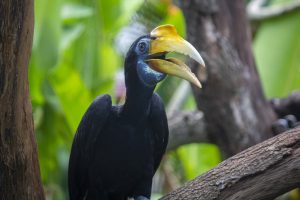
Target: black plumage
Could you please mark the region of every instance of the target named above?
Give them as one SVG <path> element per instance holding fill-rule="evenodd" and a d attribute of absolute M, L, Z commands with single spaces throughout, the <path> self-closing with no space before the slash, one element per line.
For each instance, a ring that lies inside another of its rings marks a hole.
<path fill-rule="evenodd" d="M 92 103 L 84 115 L 77 130 L 72 147 L 69 164 L 69 191 L 71 200 L 124 200 L 131 196 L 136 200 L 145 200 L 150 198 L 153 175 L 158 167 L 166 148 L 168 140 L 168 127 L 165 110 L 161 99 L 154 91 L 156 84 L 164 79 L 168 74 L 182 78 L 189 81 L 200 88 L 200 82 L 187 66 L 180 60 L 165 56 L 169 52 L 176 52 L 190 56 L 202 66 L 206 65 L 201 56 L 192 45 L 179 36 L 174 26 L 170 25 L 163 25 L 153 29 L 149 35 L 138 38 L 132 45 L 127 54 L 125 61 L 125 72 L 126 100 L 124 106 L 112 106 L 110 95 L 100 96 Z"/>
<path fill-rule="evenodd" d="M 158 167 L 166 148 L 168 140 L 168 128 L 166 116 L 162 100 L 157 94 L 153 93 L 156 83 L 162 80 L 165 76 L 165 74 L 153 71 L 149 68 L 145 61 L 148 55 L 151 38 L 147 35 L 138 39 L 132 46 L 128 52 L 125 61 L 126 101 L 123 106 L 112 106 L 110 95 L 104 95 L 97 97 L 87 110 L 82 119 L 77 130 L 73 143 L 69 164 L 69 191 L 71 200 L 80 200 L 84 199 L 93 200 L 99 199 L 104 200 L 124 200 L 131 196 L 137 199 L 141 199 L 150 198 L 152 181 L 154 174 Z"/>

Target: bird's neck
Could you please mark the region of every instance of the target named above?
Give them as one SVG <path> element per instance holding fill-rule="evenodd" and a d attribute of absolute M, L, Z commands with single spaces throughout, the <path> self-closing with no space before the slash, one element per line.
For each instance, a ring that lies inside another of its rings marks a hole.
<path fill-rule="evenodd" d="M 148 87 L 142 84 L 137 83 L 129 87 L 127 87 L 126 94 L 126 100 L 122 110 L 122 115 L 126 120 L 131 121 L 134 123 L 137 123 L 144 119 L 148 115 L 150 107 L 150 104 L 153 93 L 155 87 Z"/>

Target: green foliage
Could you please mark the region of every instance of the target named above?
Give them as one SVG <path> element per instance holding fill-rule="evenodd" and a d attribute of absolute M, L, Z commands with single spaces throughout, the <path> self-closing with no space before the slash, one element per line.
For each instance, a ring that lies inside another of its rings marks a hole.
<path fill-rule="evenodd" d="M 114 76 L 116 71 L 122 64 L 122 58 L 116 52 L 114 48 L 114 37 L 127 22 L 143 0 L 127 1 L 87 1 L 35 0 L 35 26 L 34 41 L 29 71 L 30 93 L 32 100 L 36 133 L 38 141 L 40 166 L 43 182 L 46 186 L 47 195 L 55 199 L 67 199 L 67 189 L 66 184 L 68 160 L 73 135 L 84 112 L 95 97 L 101 93 L 112 93 Z"/>
<path fill-rule="evenodd" d="M 144 25 L 148 31 L 160 24 L 172 24 L 176 26 L 179 33 L 185 38 L 185 27 L 184 16 L 180 9 L 167 0 L 133 0 L 129 1 L 119 0 L 106 1 L 102 0 L 35 0 L 35 26 L 34 41 L 29 71 L 30 91 L 33 106 L 35 127 L 38 144 L 42 179 L 45 186 L 48 199 L 67 199 L 67 188 L 66 184 L 68 161 L 69 154 L 73 137 L 79 122 L 86 109 L 97 95 L 107 93 L 114 97 L 113 89 L 116 72 L 123 67 L 123 57 L 116 50 L 116 37 L 122 28 L 136 22 Z M 260 73 L 268 96 L 281 96 L 300 86 L 300 79 L 296 77 L 300 72 L 298 57 L 300 49 L 300 30 L 299 21 L 300 13 L 299 11 L 263 22 L 258 30 L 254 48 Z M 207 144 L 193 144 L 182 147 L 168 156 L 170 165 L 180 178 L 181 183 L 191 179 L 215 166 L 220 160 L 220 154 L 216 146 Z M 158 86 L 157 91 L 162 97 L 166 106 L 179 83 L 179 79 L 170 77 Z M 195 109 L 195 103 L 191 93 L 183 109 Z"/>
<path fill-rule="evenodd" d="M 300 64 L 299 60 L 300 50 L 300 10 L 280 16 L 262 22 L 257 32 L 254 44 L 254 51 L 260 75 L 263 83 L 264 89 L 268 97 L 279 97 L 287 96 L 291 91 L 300 87 Z M 291 1 L 272 1 L 275 3 L 288 3 Z"/>
<path fill-rule="evenodd" d="M 221 160 L 220 152 L 216 146 L 211 144 L 191 144 L 178 148 L 177 152 L 184 168 L 185 176 L 187 180 L 190 180 L 202 174 L 212 168 L 216 166 Z"/>

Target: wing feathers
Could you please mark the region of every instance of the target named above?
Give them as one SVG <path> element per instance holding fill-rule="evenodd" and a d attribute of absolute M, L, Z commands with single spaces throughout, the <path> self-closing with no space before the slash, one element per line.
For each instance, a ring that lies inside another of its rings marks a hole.
<path fill-rule="evenodd" d="M 89 162 L 93 156 L 93 152 L 92 151 L 94 142 L 95 142 L 97 137 L 100 133 L 111 111 L 112 104 L 110 95 L 102 95 L 97 97 L 89 107 L 83 117 L 79 125 L 75 135 L 73 143 L 69 163 L 69 173 L 68 178 L 69 186 L 70 200 L 80 200 L 84 198 L 87 187 L 87 179 L 86 181 L 87 173 L 87 167 Z"/>

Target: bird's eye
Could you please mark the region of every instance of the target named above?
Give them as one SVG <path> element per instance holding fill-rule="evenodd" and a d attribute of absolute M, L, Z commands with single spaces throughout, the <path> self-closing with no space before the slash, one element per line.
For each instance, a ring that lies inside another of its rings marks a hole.
<path fill-rule="evenodd" d="M 145 53 L 146 49 L 147 46 L 145 42 L 142 42 L 138 44 L 138 48 L 141 53 Z"/>

